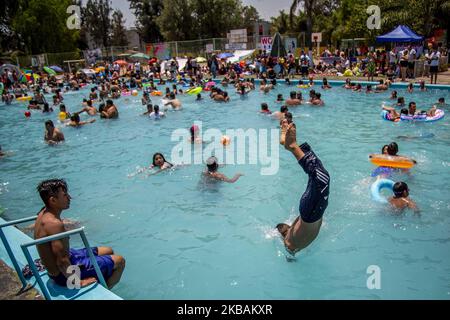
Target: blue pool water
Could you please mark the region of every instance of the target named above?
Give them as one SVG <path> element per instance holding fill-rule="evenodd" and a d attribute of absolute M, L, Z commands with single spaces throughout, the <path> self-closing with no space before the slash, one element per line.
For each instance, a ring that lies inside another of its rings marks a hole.
<path fill-rule="evenodd" d="M 450 159 L 450 124 L 448 116 L 435 123 L 392 123 L 380 119 L 381 102 L 389 102 L 389 93 L 369 95 L 349 92 L 337 87 L 327 91 L 319 89 L 326 104 L 324 108 L 305 106 L 291 108 L 297 124 L 299 142 L 308 141 L 328 169 L 332 179 L 330 200 L 320 235 L 312 245 L 298 255 L 296 262 L 287 262 L 282 243 L 274 228 L 277 223 L 292 221 L 298 214 L 298 201 L 306 186 L 307 178 L 290 153 L 280 148 L 279 170 L 276 175 L 260 175 L 261 165 L 227 165 L 221 171 L 230 176 L 237 172 L 246 174 L 235 184 L 205 185 L 200 178 L 204 165 L 191 165 L 153 176 L 140 175 L 130 178 L 136 169 L 150 164 L 153 153 L 161 152 L 168 156 L 177 142 L 170 141 L 172 132 L 180 128 L 188 128 L 196 121 L 203 121 L 203 129 L 277 129 L 277 122 L 258 114 L 261 102 L 268 102 L 272 111 L 280 107 L 275 102 L 277 92 L 287 97 L 291 89 L 281 85 L 268 96 L 256 91 L 243 100 L 229 89 L 232 101 L 228 104 L 216 104 L 208 100 L 197 104 L 191 96 L 180 97 L 185 108 L 177 113 L 169 111 L 166 119 L 156 122 L 139 115 L 145 111 L 138 97 L 122 98 L 116 102 L 120 112 L 119 120 L 97 122 L 79 129 L 62 127 L 67 142 L 54 148 L 43 143 L 44 121 L 50 119 L 57 121 L 57 111 L 48 117 L 34 110 L 30 119 L 24 118 L 24 105 L 0 106 L 0 143 L 4 150 L 11 150 L 13 155 L 0 160 L 0 204 L 4 209 L 3 217 L 10 219 L 33 215 L 43 206 L 35 188 L 41 180 L 55 177 L 67 179 L 73 200 L 64 217 L 80 221 L 85 227 L 91 244 L 112 247 L 128 261 L 121 283 L 112 291 L 127 299 L 450 299 Z M 397 140 L 401 153 L 415 158 L 418 163 L 409 176 L 395 177 L 407 182 L 413 197 L 423 212 L 419 219 L 410 212 L 397 217 L 370 199 L 371 171 L 375 168 L 368 160 L 368 154 L 380 152 L 381 146 Z M 408 94 L 405 89 L 396 89 L 408 102 L 414 99 L 419 107 L 428 107 L 440 97 L 450 100 L 449 91 L 434 89 L 428 92 Z M 381 290 L 367 289 L 367 268 L 372 265 L 380 266 L 381 274 Z M 65 94 L 65 103 L 71 112 L 79 110 L 81 100 L 89 91 Z M 80 245 L 80 240 L 73 238 L 72 246 Z"/>

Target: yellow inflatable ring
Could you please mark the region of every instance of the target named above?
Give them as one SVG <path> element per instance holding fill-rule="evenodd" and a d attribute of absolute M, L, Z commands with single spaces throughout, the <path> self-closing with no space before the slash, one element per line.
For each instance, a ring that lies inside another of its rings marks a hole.
<path fill-rule="evenodd" d="M 190 95 L 193 95 L 201 93 L 203 89 L 201 88 L 203 87 L 195 87 L 197 88 L 189 89 L 185 92 Z"/>
<path fill-rule="evenodd" d="M 308 85 L 300 85 L 296 86 L 299 88 L 306 89 L 311 87 Z"/>
<path fill-rule="evenodd" d="M 151 96 L 162 96 L 162 92 L 160 91 L 153 91 L 152 93 L 151 91 Z"/>
<path fill-rule="evenodd" d="M 25 97 L 20 97 L 15 100 L 22 101 L 28 101 L 32 100 L 32 97 L 30 96 L 23 96 Z"/>
<path fill-rule="evenodd" d="M 373 154 L 369 155 L 369 161 L 373 164 L 377 166 L 405 169 L 409 169 L 415 166 L 417 162 L 414 160 L 407 157 L 401 156 L 395 156 L 376 154 Z"/>

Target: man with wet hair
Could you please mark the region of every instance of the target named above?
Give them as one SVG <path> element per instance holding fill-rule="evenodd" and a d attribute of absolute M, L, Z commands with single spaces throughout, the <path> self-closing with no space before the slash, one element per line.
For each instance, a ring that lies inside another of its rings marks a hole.
<path fill-rule="evenodd" d="M 47 144 L 52 145 L 65 141 L 65 139 L 64 135 L 59 129 L 54 127 L 54 124 L 52 120 L 47 120 L 45 123 L 45 132 L 44 139 Z"/>
<path fill-rule="evenodd" d="M 69 238 L 66 238 L 37 245 L 39 255 L 48 272 L 49 277 L 61 286 L 67 286 L 67 278 L 73 274 L 68 272 L 69 266 L 78 266 L 81 272 L 80 277 L 80 286 L 86 286 L 96 281 L 97 277 L 95 270 L 90 261 L 88 253 L 86 249 L 71 249 L 69 243 Z M 62 212 L 70 207 L 70 202 L 71 198 L 68 192 L 68 188 L 66 182 L 60 179 L 44 180 L 36 186 L 41 198 L 45 205 L 39 213 L 34 226 L 34 239 L 38 239 L 66 232 L 61 216 Z M 111 288 L 118 283 L 125 267 L 125 260 L 122 256 L 115 255 L 112 249 L 108 247 L 94 247 L 92 250 L 101 271 L 109 288 Z"/>

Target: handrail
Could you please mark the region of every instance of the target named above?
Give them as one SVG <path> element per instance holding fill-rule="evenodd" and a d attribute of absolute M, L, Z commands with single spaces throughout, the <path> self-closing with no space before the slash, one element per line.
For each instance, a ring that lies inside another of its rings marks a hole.
<path fill-rule="evenodd" d="M 80 234 L 84 245 L 88 253 L 90 261 L 94 268 L 101 285 L 108 289 L 105 280 L 103 276 L 90 246 L 84 232 L 84 227 L 77 229 L 53 235 L 35 240 L 21 245 L 21 247 L 28 262 L 32 271 L 35 276 L 38 283 L 44 295 L 47 300 L 51 300 L 51 296 L 42 280 L 40 275 L 33 262 L 32 258 L 28 249 L 28 247 L 66 238 L 72 235 Z"/>
<path fill-rule="evenodd" d="M 37 215 L 31 217 L 19 219 L 11 221 L 10 221 L 0 224 L 0 238 L 4 245 L 8 255 L 19 278 L 22 284 L 22 286 L 21 291 L 25 289 L 28 285 L 27 281 L 24 276 L 23 277 L 22 271 L 18 264 L 17 260 L 14 255 L 12 251 L 8 241 L 3 231 L 3 228 L 22 223 L 33 221 L 37 219 Z"/>

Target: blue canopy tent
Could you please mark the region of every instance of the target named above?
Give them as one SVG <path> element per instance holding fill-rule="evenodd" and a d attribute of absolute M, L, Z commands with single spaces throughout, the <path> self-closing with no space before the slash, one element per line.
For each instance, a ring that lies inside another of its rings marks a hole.
<path fill-rule="evenodd" d="M 381 36 L 377 36 L 376 39 L 377 42 L 416 42 L 421 41 L 425 38 L 421 36 L 420 36 L 415 33 L 408 27 L 404 25 L 400 25 L 390 32 L 386 34 Z"/>

